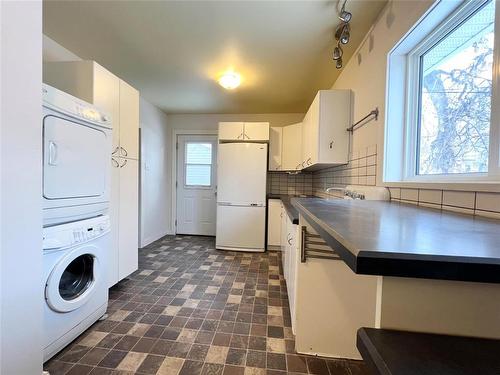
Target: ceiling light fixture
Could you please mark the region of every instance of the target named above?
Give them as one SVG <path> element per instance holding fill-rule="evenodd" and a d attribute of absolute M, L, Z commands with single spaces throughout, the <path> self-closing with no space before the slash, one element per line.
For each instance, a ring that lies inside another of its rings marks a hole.
<path fill-rule="evenodd" d="M 224 88 L 230 90 L 237 88 L 241 83 L 241 76 L 233 71 L 230 71 L 225 73 L 219 78 L 218 83 Z"/>
<path fill-rule="evenodd" d="M 337 27 L 334 36 L 337 43 L 334 49 L 332 56 L 333 59 L 336 63 L 336 68 L 340 70 L 343 66 L 342 60 L 343 50 L 341 46 L 342 44 L 345 45 L 349 42 L 350 38 L 350 27 L 349 23 L 352 18 L 352 14 L 344 9 L 348 0 L 344 0 L 340 11 L 338 17 L 341 22 Z"/>

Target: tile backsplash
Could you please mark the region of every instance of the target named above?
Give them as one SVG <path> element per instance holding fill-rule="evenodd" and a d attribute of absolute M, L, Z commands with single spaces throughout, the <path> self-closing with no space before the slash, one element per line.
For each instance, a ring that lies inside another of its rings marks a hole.
<path fill-rule="evenodd" d="M 412 204 L 420 206 L 445 210 L 474 215 L 500 219 L 500 193 L 477 192 L 461 191 L 421 189 L 399 188 L 390 188 L 391 200 L 395 202 L 400 202 Z"/>
<path fill-rule="evenodd" d="M 312 173 L 308 172 L 303 172 L 296 174 L 290 174 L 283 172 L 268 172 L 267 181 L 267 192 L 270 194 L 305 195 L 313 195 L 312 180 Z"/>
<path fill-rule="evenodd" d="M 344 187 L 347 185 L 361 185 L 376 186 L 377 160 L 377 147 L 374 145 L 369 147 L 358 150 L 350 154 L 348 164 L 340 166 L 331 167 L 313 172 L 313 194 L 322 197 L 329 195 L 336 196 L 337 192 L 326 193 L 325 189 L 331 187 Z"/>

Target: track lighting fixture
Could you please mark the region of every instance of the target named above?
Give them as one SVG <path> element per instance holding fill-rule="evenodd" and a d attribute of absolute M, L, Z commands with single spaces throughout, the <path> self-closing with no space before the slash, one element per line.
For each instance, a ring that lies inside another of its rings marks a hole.
<path fill-rule="evenodd" d="M 345 23 L 349 23 L 351 21 L 352 17 L 352 13 L 349 12 L 345 10 L 345 7 L 347 0 L 345 0 L 342 6 L 339 16 L 338 16 L 341 21 Z"/>
<path fill-rule="evenodd" d="M 337 27 L 334 35 L 336 40 L 337 44 L 334 48 L 332 56 L 333 60 L 336 61 L 336 68 L 341 69 L 343 65 L 342 60 L 343 51 L 341 45 L 345 45 L 349 42 L 350 38 L 350 27 L 349 23 L 352 18 L 352 14 L 344 9 L 348 0 L 344 0 L 340 11 L 338 17 L 341 22 Z"/>

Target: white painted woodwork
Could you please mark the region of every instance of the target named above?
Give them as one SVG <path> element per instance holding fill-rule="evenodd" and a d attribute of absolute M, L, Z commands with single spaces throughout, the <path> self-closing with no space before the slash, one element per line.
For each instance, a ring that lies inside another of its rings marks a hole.
<path fill-rule="evenodd" d="M 52 62 L 44 63 L 43 70 L 44 82 L 101 108 L 111 116 L 113 131 L 113 154 L 111 188 L 111 199 L 110 210 L 112 230 L 112 243 L 109 280 L 111 286 L 137 269 L 138 245 L 138 198 L 139 122 L 139 92 L 131 86 L 98 64 L 94 61 L 68 61 L 66 62 Z"/>
<path fill-rule="evenodd" d="M 86 61 L 82 64 L 92 63 L 93 75 L 93 84 L 92 97 L 87 100 L 92 102 L 97 106 L 106 110 L 111 117 L 113 129 L 113 143 L 112 151 L 117 150 L 120 144 L 120 79 L 101 66 L 95 63 Z M 61 65 L 57 64 L 56 67 Z"/>
<path fill-rule="evenodd" d="M 117 283 L 120 280 L 119 275 L 119 251 L 120 233 L 119 229 L 120 215 L 120 209 L 119 205 L 120 199 L 120 175 L 121 171 L 120 166 L 123 162 L 122 158 L 113 157 L 111 161 L 111 202 L 114 202 L 110 206 L 109 213 L 111 224 L 111 250 L 109 256 L 109 263 L 108 286 L 110 287 Z"/>
<path fill-rule="evenodd" d="M 302 169 L 302 123 L 297 123 L 283 127 L 283 137 L 282 166 L 282 170 L 297 170 Z"/>
<path fill-rule="evenodd" d="M 119 123 L 120 155 L 124 157 L 135 159 L 139 159 L 139 92 L 124 81 L 120 80 L 119 87 L 119 106 L 120 110 Z"/>
<path fill-rule="evenodd" d="M 244 122 L 220 122 L 218 128 L 218 135 L 220 141 L 242 140 L 244 132 Z"/>
<path fill-rule="evenodd" d="M 177 164 L 177 190 L 176 194 L 177 200 L 177 224 L 176 233 L 181 234 L 201 235 L 214 236 L 216 232 L 217 170 L 217 136 L 203 135 L 184 135 L 178 137 Z M 210 186 L 187 186 L 185 182 L 185 173 L 186 167 L 185 163 L 186 147 L 186 142 L 200 142 L 212 144 L 212 158 L 210 182 Z"/>
<path fill-rule="evenodd" d="M 251 141 L 261 141 L 265 142 L 269 141 L 269 122 L 244 122 L 244 140 Z"/>
<path fill-rule="evenodd" d="M 342 260 L 329 260 L 308 258 L 305 263 L 297 262 L 296 278 L 294 284 L 296 288 L 294 304 L 295 308 L 295 324 L 296 348 L 299 353 L 329 357 L 362 359 L 356 347 L 356 333 L 359 327 L 375 327 L 376 320 L 377 277 L 355 274 Z M 300 216 L 300 226 L 306 226 L 309 232 L 316 233 L 312 227 Z"/>
<path fill-rule="evenodd" d="M 268 199 L 268 234 L 267 241 L 268 247 L 272 247 L 274 249 L 279 249 L 281 244 L 281 213 L 282 215 L 281 209 L 282 205 L 280 199 Z"/>
<path fill-rule="evenodd" d="M 351 90 L 322 90 L 318 92 L 304 118 L 303 122 L 302 137 L 302 162 L 305 168 L 314 169 L 322 166 L 346 164 L 348 162 L 349 140 L 349 134 L 346 130 L 351 124 Z"/>
<path fill-rule="evenodd" d="M 295 333 L 296 305 L 297 279 L 297 268 L 300 261 L 300 240 L 301 242 L 299 226 L 295 224 L 288 218 L 287 223 L 287 232 L 290 233 L 290 243 L 287 243 L 288 248 L 288 252 L 287 256 L 288 260 L 288 275 L 287 286 L 289 301 L 289 305 L 291 314 L 292 328 L 293 333 Z"/>
<path fill-rule="evenodd" d="M 269 141 L 269 122 L 219 122 L 219 141 L 244 141 L 255 142 L 260 141 L 265 142 Z"/>
<path fill-rule="evenodd" d="M 281 204 L 281 238 L 280 242 L 282 265 L 283 270 L 285 278 L 286 280 L 286 276 L 285 274 L 287 271 L 285 266 L 286 260 L 287 231 L 286 232 L 287 225 L 287 221 L 288 217 L 285 208 L 283 204 Z"/>
<path fill-rule="evenodd" d="M 139 164 L 138 160 L 128 159 L 122 159 L 120 171 L 119 221 L 118 224 L 119 229 L 118 256 L 118 280 L 122 280 L 133 272 L 138 269 L 138 186 Z"/>
<path fill-rule="evenodd" d="M 282 166 L 283 138 L 282 140 L 283 134 L 283 127 L 270 127 L 269 134 L 269 150 L 268 171 L 278 171 L 283 169 Z"/>

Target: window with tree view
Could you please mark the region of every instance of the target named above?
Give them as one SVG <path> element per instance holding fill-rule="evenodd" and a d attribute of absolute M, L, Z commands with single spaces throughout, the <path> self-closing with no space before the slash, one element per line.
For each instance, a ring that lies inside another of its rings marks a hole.
<path fill-rule="evenodd" d="M 447 31 L 422 53 L 418 53 L 418 97 L 416 101 L 417 127 L 415 144 L 416 152 L 416 175 L 433 175 L 487 173 L 489 162 L 491 103 L 493 74 L 495 1 L 491 0 L 482 4 L 452 29 Z"/>

